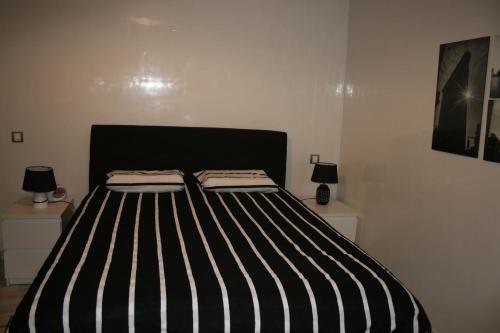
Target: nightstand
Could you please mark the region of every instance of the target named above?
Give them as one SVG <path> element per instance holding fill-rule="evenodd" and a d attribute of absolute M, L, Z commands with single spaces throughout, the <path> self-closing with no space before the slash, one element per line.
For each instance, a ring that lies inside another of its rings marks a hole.
<path fill-rule="evenodd" d="M 343 235 L 355 243 L 358 218 L 358 213 L 347 205 L 337 200 L 333 201 L 326 205 L 321 205 L 317 204 L 315 199 L 307 199 L 302 202 L 313 210 L 338 231 Z"/>
<path fill-rule="evenodd" d="M 14 284 L 31 284 L 34 278 L 72 216 L 74 212 L 74 208 L 70 203 L 64 202 L 50 203 L 47 208 L 35 209 L 30 199 L 24 199 L 15 204 L 6 211 L 2 218 L 1 224 L 3 237 L 4 272 L 7 285 Z M 72 202 L 71 197 L 66 200 Z"/>

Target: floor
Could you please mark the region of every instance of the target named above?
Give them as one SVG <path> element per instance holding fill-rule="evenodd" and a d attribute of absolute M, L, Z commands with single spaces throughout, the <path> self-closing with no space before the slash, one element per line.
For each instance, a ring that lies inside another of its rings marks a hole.
<path fill-rule="evenodd" d="M 8 286 L 10 287 L 2 286 L 0 288 L 0 332 L 4 331 L 8 323 L 10 318 L 14 313 L 17 306 L 28 289 L 30 287 L 27 285 L 19 285 L 15 286 Z"/>
<path fill-rule="evenodd" d="M 5 283 L 3 271 L 3 262 L 0 257 L 0 332 L 4 332 L 11 316 L 13 315 L 17 306 L 28 289 L 30 285 L 5 286 Z"/>

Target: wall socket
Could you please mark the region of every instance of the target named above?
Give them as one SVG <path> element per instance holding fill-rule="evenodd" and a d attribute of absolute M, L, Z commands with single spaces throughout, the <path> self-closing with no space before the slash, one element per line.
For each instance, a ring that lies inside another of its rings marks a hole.
<path fill-rule="evenodd" d="M 23 132 L 21 131 L 12 131 L 11 134 L 11 141 L 14 143 L 20 143 L 24 142 Z"/>
<path fill-rule="evenodd" d="M 310 157 L 310 164 L 314 164 L 319 162 L 320 160 L 320 155 L 318 154 L 311 154 Z"/>

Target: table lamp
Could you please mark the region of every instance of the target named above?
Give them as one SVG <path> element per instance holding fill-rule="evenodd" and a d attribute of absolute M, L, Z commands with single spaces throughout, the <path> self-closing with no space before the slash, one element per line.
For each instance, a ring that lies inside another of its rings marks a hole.
<path fill-rule="evenodd" d="M 52 167 L 42 166 L 30 166 L 26 168 L 23 185 L 23 190 L 33 192 L 33 200 L 32 198 L 34 208 L 44 208 L 48 206 L 48 201 L 47 192 L 54 191 L 57 187 Z"/>
<path fill-rule="evenodd" d="M 311 179 L 312 182 L 320 183 L 317 189 L 316 194 L 316 199 L 317 203 L 321 205 L 325 205 L 329 203 L 330 195 L 330 190 L 327 184 L 337 184 L 338 182 L 337 165 L 333 163 L 318 162 L 315 165 Z"/>

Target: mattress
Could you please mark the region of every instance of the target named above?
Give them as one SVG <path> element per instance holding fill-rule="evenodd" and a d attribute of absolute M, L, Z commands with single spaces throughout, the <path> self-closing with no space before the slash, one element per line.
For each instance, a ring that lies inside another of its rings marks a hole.
<path fill-rule="evenodd" d="M 430 323 L 420 303 L 389 271 L 340 234 L 288 192 L 282 189 L 275 193 L 221 193 L 205 192 L 196 184 L 189 184 L 184 191 L 173 193 L 117 193 L 98 186 L 83 200 L 72 221 L 59 240 L 17 310 L 10 326 L 10 332 L 311 332 L 431 332 Z"/>

